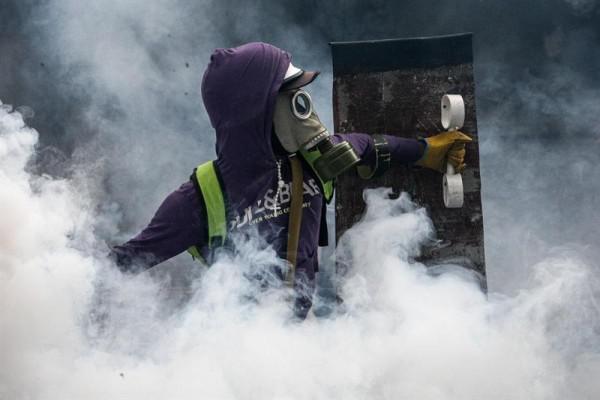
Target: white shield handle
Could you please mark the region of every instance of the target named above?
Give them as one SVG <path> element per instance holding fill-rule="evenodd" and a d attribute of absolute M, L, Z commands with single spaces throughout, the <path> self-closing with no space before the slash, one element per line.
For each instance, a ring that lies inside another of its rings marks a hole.
<path fill-rule="evenodd" d="M 465 114 L 465 110 L 464 101 L 461 95 L 451 94 L 447 94 L 442 97 L 441 104 L 441 121 L 444 129 L 451 130 L 457 130 L 462 128 L 464 124 Z M 464 203 L 464 194 L 462 178 L 460 174 L 455 173 L 454 169 L 450 163 L 448 163 L 446 172 L 443 177 L 443 197 L 444 203 L 447 208 L 461 208 Z"/>

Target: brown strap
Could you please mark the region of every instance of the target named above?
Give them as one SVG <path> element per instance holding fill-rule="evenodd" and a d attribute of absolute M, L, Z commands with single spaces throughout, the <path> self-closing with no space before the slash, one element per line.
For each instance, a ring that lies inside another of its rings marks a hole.
<path fill-rule="evenodd" d="M 303 193 L 303 174 L 301 162 L 294 154 L 290 158 L 292 173 L 292 178 L 291 201 L 289 217 L 287 249 L 287 259 L 290 268 L 285 281 L 290 285 L 294 285 L 294 280 L 296 265 L 302 215 Z"/>

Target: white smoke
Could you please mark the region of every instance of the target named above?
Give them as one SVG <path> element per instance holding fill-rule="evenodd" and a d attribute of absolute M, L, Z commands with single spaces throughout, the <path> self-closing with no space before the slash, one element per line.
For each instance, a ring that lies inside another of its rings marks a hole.
<path fill-rule="evenodd" d="M 26 127 L 20 113 L 10 113 L 10 106 L 0 105 L 0 296 L 1 300 L 0 333 L 1 365 L 0 398 L 25 398 L 28 388 L 34 388 L 36 376 L 40 374 L 50 379 L 61 370 L 53 366 L 63 366 L 76 360 L 82 349 L 78 317 L 86 306 L 85 302 L 91 292 L 91 277 L 93 258 L 74 249 L 87 236 L 79 233 L 86 223 L 86 205 L 66 181 L 57 181 L 41 176 L 31 176 L 25 172 L 26 163 L 32 155 L 38 137 L 37 132 Z M 47 386 L 40 394 L 49 391 Z"/>
<path fill-rule="evenodd" d="M 392 201 L 384 188 L 366 192 L 367 214 L 343 239 L 339 255 L 352 264 L 343 287 L 345 311 L 328 319 L 310 318 L 302 323 L 290 322 L 285 290 L 259 291 L 244 275 L 252 265 L 274 263 L 272 251 L 250 251 L 252 242 L 238 258 L 222 259 L 199 279 L 192 299 L 182 307 L 166 309 L 162 306 L 164 285 L 144 275 L 126 277 L 117 272 L 98 254 L 96 239 L 89 229 L 93 224 L 95 205 L 78 183 L 29 174 L 25 167 L 34 150 L 38 133 L 26 127 L 20 114 L 3 105 L 0 109 L 0 379 L 0 399 L 186 399 L 190 398 L 375 399 L 417 398 L 422 399 L 588 399 L 600 397 L 600 386 L 595 378 L 600 371 L 598 284 L 590 273 L 590 266 L 570 256 L 552 257 L 533 267 L 534 273 L 530 287 L 513 297 L 486 297 L 474 281 L 455 271 L 433 276 L 415 260 L 421 244 L 429 239 L 433 229 L 424 209 L 416 207 L 405 194 Z"/>

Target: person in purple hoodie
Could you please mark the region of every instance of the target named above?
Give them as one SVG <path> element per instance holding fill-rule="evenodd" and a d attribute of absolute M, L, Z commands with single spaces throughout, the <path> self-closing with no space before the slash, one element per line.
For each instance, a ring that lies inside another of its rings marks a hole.
<path fill-rule="evenodd" d="M 292 66 L 290 53 L 265 43 L 249 43 L 235 48 L 221 48 L 214 51 L 203 77 L 201 90 L 205 106 L 216 134 L 216 158 L 213 164 L 225 200 L 228 237 L 245 232 L 258 233 L 282 258 L 293 263 L 293 284 L 296 295 L 294 309 L 298 318 L 305 318 L 311 307 L 318 264 L 318 246 L 326 244 L 325 202 L 330 199 L 332 182 L 336 175 L 356 165 L 374 172 L 387 164 L 419 165 L 441 171 L 447 159 L 459 172 L 464 166 L 465 143 L 471 138 L 459 132 L 447 132 L 419 141 L 380 134 L 379 139 L 363 133 L 328 134 L 313 109 L 310 97 L 302 88 L 314 80 L 319 72 L 304 71 Z M 191 248 L 198 249 L 199 253 L 209 259 L 209 225 L 206 202 L 194 173 L 192 178 L 166 197 L 147 226 L 136 236 L 125 243 L 111 247 L 112 256 L 122 272 L 140 272 Z M 302 194 L 299 215 L 293 215 L 293 167 L 301 176 Z M 291 240 L 296 241 L 291 259 L 289 245 Z M 289 276 L 284 272 L 279 275 L 283 281 Z M 290 234 L 290 229 L 297 231 L 295 236 Z M 292 229 L 294 219 L 298 226 Z"/>

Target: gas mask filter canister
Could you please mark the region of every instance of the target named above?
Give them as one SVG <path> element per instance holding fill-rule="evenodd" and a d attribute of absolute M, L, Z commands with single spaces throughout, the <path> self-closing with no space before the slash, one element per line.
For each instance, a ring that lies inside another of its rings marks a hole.
<path fill-rule="evenodd" d="M 285 150 L 290 153 L 319 151 L 320 155 L 311 164 L 322 181 L 330 181 L 345 171 L 357 164 L 360 160 L 354 150 L 348 142 L 344 141 L 334 144 L 328 131 L 322 124 L 313 108 L 313 104 L 310 96 L 305 90 L 300 90 L 280 92 L 277 97 L 274 115 L 274 126 L 276 135 Z"/>

